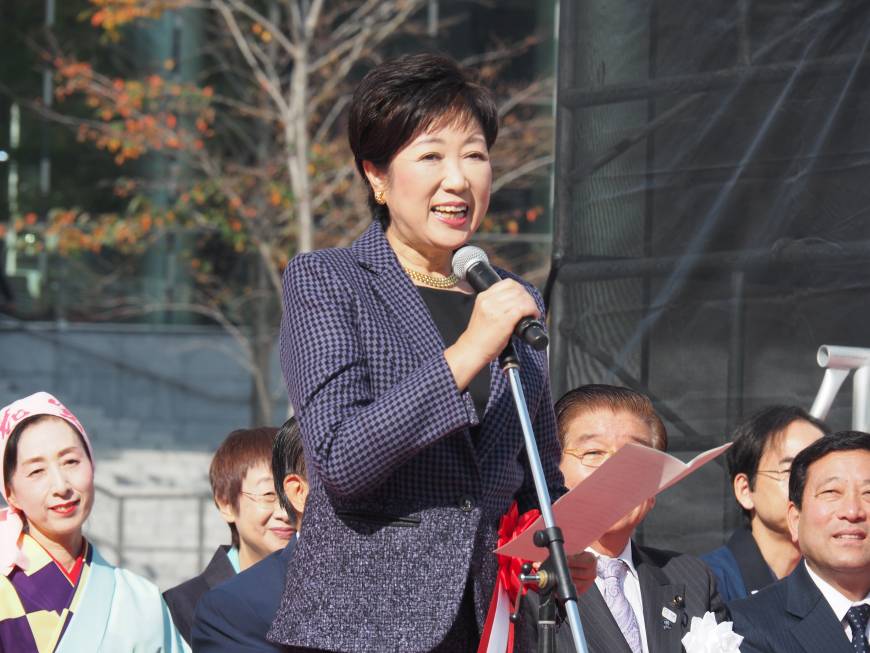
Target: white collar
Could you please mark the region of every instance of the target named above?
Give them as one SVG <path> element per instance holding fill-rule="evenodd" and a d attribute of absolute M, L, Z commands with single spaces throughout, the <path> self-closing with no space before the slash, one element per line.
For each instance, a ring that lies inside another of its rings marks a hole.
<path fill-rule="evenodd" d="M 859 601 L 853 601 L 845 596 L 811 569 L 804 559 L 805 568 L 812 580 L 818 588 L 833 610 L 837 618 L 841 622 L 844 620 L 849 609 L 854 606 L 863 604 L 870 603 L 870 593 Z"/>
<path fill-rule="evenodd" d="M 627 566 L 632 576 L 636 579 L 638 577 L 635 565 L 633 560 L 632 545 L 631 539 L 629 539 L 626 544 L 622 552 L 618 555 L 616 559 L 622 560 Z M 612 559 L 608 556 L 600 553 L 589 547 L 587 547 L 587 551 L 591 552 L 596 558 Z"/>

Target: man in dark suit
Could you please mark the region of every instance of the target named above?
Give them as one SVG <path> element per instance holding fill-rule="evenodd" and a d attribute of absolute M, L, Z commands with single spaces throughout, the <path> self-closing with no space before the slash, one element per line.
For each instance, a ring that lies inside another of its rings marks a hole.
<path fill-rule="evenodd" d="M 800 561 L 801 553 L 791 539 L 786 522 L 789 469 L 794 457 L 804 448 L 830 431 L 826 425 L 797 406 L 774 405 L 764 408 L 738 427 L 732 439 L 733 444 L 727 452 L 727 464 L 735 497 L 742 510 L 745 523 L 733 533 L 725 545 L 700 557 L 716 575 L 718 591 L 725 602 L 745 597 L 788 575 Z"/>
<path fill-rule="evenodd" d="M 271 652 L 282 651 L 281 647 L 266 640 L 266 635 L 280 602 L 287 569 L 294 552 L 296 541 L 294 536 L 283 550 L 275 552 L 241 573 L 206 593 L 197 604 L 192 631 L 192 645 L 194 651 L 206 653 L 230 652 L 237 653 Z M 304 456 L 298 426 L 294 418 L 289 418 L 275 440 L 272 457 L 272 470 L 277 495 L 287 514 L 299 525 L 308 491 Z"/>
<path fill-rule="evenodd" d="M 870 434 L 853 431 L 845 431 L 821 438 L 798 454 L 792 463 L 789 486 L 788 528 L 805 558 L 789 576 L 749 597 L 730 604 L 734 631 L 743 636 L 742 653 L 848 653 L 870 651 L 867 637 L 870 612 Z"/>
<path fill-rule="evenodd" d="M 632 533 L 655 504 L 654 497 L 638 506 L 612 526 L 591 548 L 598 561 L 598 575 L 593 586 L 579 598 L 579 611 L 590 653 L 679 653 L 682 649 L 681 640 L 694 616 L 702 617 L 709 610 L 721 621 L 726 614 L 711 573 L 700 560 L 692 556 L 640 546 L 631 541 Z M 604 385 L 585 385 L 569 392 L 555 404 L 559 436 L 562 446 L 561 469 L 568 487 L 572 489 L 625 444 L 632 443 L 667 450 L 667 432 L 648 397 L 627 388 Z M 524 600 L 524 622 L 518 630 L 517 637 L 523 651 L 535 651 L 538 596 L 530 591 Z M 557 632 L 557 650 L 563 653 L 575 651 L 566 621 Z"/>

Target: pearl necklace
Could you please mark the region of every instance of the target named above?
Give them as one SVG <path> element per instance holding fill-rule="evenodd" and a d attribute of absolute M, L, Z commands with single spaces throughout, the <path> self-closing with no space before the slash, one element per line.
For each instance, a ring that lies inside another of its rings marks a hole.
<path fill-rule="evenodd" d="M 405 273 L 414 281 L 430 287 L 442 289 L 447 289 L 455 287 L 458 283 L 459 279 L 455 274 L 451 274 L 445 277 L 435 276 L 425 274 L 408 268 L 404 268 Z"/>

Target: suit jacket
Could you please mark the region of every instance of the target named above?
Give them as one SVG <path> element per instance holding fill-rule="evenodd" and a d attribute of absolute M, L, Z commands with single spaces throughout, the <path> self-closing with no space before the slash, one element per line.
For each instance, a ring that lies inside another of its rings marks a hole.
<path fill-rule="evenodd" d="M 736 530 L 725 545 L 700 557 L 715 574 L 718 589 L 723 601 L 728 602 L 745 597 L 777 581 L 777 579 L 762 555 L 749 529 L 743 527 Z"/>
<path fill-rule="evenodd" d="M 275 653 L 283 649 L 265 639 L 280 602 L 287 568 L 293 556 L 296 540 L 294 536 L 283 550 L 273 553 L 254 565 L 206 593 L 197 604 L 192 630 L 192 649 L 198 653 Z"/>
<path fill-rule="evenodd" d="M 854 650 L 841 623 L 836 617 L 832 608 L 808 574 L 805 563 L 801 562 L 790 575 L 753 595 L 729 604 L 733 622 L 733 630 L 745 638 L 740 649 L 742 653 L 850 653 Z"/>
<path fill-rule="evenodd" d="M 536 505 L 533 483 L 523 445 L 522 432 L 506 378 L 493 361 L 489 401 L 476 438 L 468 430 L 479 423 L 469 392 L 459 392 L 443 354 L 445 344 L 422 298 L 401 267 L 378 222 L 374 222 L 349 249 L 328 249 L 296 256 L 285 270 L 280 356 L 290 398 L 301 427 L 306 462 L 310 465 L 310 488 L 299 541 L 270 639 L 287 645 L 345 651 L 429 651 L 441 641 L 455 621 L 467 582 L 471 577 L 477 619 L 482 625 L 495 582 L 498 521 L 516 497 L 522 509 Z M 524 389 L 552 497 L 564 493 L 545 353 L 517 343 Z"/>
<path fill-rule="evenodd" d="M 204 571 L 199 575 L 163 593 L 163 597 L 169 607 L 173 622 L 188 644 L 191 644 L 191 628 L 197 603 L 204 594 L 214 587 L 237 574 L 227 556 L 230 546 L 222 545 L 216 551 Z"/>
<path fill-rule="evenodd" d="M 683 650 L 681 639 L 689 629 L 692 617 L 702 617 L 707 611 L 715 613 L 718 622 L 724 620 L 727 613 L 716 589 L 715 581 L 709 569 L 695 556 L 633 545 L 632 554 L 640 586 L 646 635 L 650 653 L 679 653 Z M 579 597 L 578 606 L 589 653 L 632 653 L 596 584 L 586 592 Z M 524 600 L 523 618 L 517 629 L 518 651 L 536 651 L 538 595 L 530 590 Z M 560 653 L 573 653 L 575 649 L 568 624 L 566 619 L 559 628 L 556 637 L 556 650 Z M 663 614 L 665 609 L 676 615 L 676 622 L 667 619 Z"/>

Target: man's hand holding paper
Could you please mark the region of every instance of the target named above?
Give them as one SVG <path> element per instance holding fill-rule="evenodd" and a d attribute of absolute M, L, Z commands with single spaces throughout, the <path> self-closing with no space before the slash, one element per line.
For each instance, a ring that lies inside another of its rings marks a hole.
<path fill-rule="evenodd" d="M 566 551 L 569 555 L 581 553 L 607 531 L 609 527 L 642 502 L 670 487 L 725 451 L 731 442 L 701 453 L 687 464 L 660 450 L 635 444 L 626 444 L 581 483 L 553 504 L 554 518 L 564 533 Z M 533 533 L 543 527 L 543 520 L 539 519 L 513 541 L 496 550 L 499 554 L 533 560 L 541 558 L 541 550 L 533 544 Z"/>

